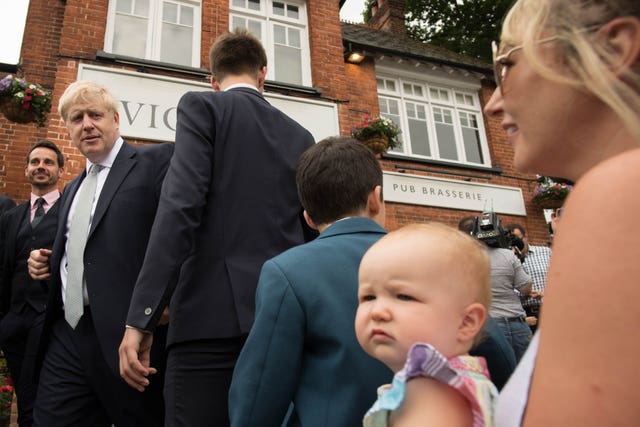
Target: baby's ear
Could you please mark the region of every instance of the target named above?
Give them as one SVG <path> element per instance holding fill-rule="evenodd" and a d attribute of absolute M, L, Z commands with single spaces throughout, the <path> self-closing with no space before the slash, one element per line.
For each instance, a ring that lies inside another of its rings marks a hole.
<path fill-rule="evenodd" d="M 458 332 L 458 339 L 462 342 L 472 342 L 474 339 L 484 326 L 487 315 L 487 309 L 480 303 L 472 303 L 465 308 Z"/>

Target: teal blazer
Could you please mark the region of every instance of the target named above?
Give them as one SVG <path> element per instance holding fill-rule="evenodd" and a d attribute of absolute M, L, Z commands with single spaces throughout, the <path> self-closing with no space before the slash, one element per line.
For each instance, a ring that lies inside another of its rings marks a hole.
<path fill-rule="evenodd" d="M 293 248 L 266 262 L 262 269 L 256 294 L 256 318 L 235 369 L 230 392 L 230 417 L 232 426 L 282 426 L 291 402 L 294 408 L 285 425 L 296 426 L 351 427 L 361 425 L 364 414 L 376 399 L 376 387 L 392 381 L 393 373 L 385 365 L 369 356 L 360 347 L 355 336 L 354 321 L 357 304 L 357 274 L 361 258 L 370 246 L 387 232 L 371 219 L 358 217 L 341 220 L 331 225 L 313 241 Z"/>

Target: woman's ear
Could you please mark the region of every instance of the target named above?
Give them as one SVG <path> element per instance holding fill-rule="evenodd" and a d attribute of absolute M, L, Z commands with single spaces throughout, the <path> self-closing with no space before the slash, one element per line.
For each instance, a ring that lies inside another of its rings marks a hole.
<path fill-rule="evenodd" d="M 615 75 L 622 75 L 628 69 L 632 68 L 637 65 L 640 60 L 640 19 L 632 16 L 623 16 L 610 21 L 599 30 L 600 35 L 606 37 L 606 45 L 610 53 L 609 57 L 611 70 Z"/>
<path fill-rule="evenodd" d="M 484 326 L 487 316 L 487 309 L 480 303 L 472 303 L 465 308 L 458 332 L 458 338 L 460 342 L 472 342 Z"/>

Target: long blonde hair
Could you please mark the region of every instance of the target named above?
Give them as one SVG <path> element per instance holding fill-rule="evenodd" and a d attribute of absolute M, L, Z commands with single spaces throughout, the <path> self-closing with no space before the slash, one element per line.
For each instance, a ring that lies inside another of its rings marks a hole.
<path fill-rule="evenodd" d="M 503 45 L 514 46 L 522 44 L 524 54 L 539 74 L 551 80 L 581 88 L 597 97 L 617 113 L 635 140 L 640 144 L 640 60 L 632 67 L 623 70 L 622 75 L 616 75 L 611 71 L 609 64 L 615 63 L 612 52 L 603 40 L 591 36 L 600 27 L 616 17 L 631 16 L 640 19 L 640 0 L 518 0 L 506 16 L 503 26 L 501 41 Z M 543 62 L 537 55 L 535 47 L 537 40 L 554 35 L 562 48 L 563 59 L 571 73 L 562 75 Z"/>

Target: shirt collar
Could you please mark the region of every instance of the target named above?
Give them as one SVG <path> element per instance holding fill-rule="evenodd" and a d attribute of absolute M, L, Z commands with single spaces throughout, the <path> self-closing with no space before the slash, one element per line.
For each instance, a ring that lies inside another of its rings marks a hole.
<path fill-rule="evenodd" d="M 114 145 L 109 153 L 109 154 L 98 164 L 104 168 L 111 168 L 124 142 L 122 138 L 119 136 Z M 86 158 L 86 170 L 87 175 L 93 163 Z"/>
<path fill-rule="evenodd" d="M 236 83 L 231 85 L 224 90 L 225 92 L 232 89 L 237 88 L 249 88 L 259 92 L 259 90 L 253 85 L 246 83 Z"/>
<path fill-rule="evenodd" d="M 36 200 L 40 198 L 41 197 L 45 199 L 46 205 L 52 205 L 57 201 L 60 196 L 60 193 L 58 189 L 55 189 L 41 196 L 36 195 L 32 193 L 31 194 L 30 198 L 31 206 L 33 209 L 35 206 Z"/>

